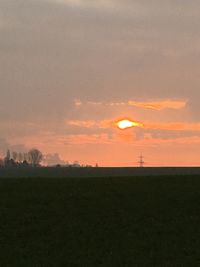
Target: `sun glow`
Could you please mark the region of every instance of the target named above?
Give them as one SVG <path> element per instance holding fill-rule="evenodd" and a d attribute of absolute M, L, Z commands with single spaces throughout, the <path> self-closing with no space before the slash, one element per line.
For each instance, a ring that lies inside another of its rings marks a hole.
<path fill-rule="evenodd" d="M 141 123 L 137 122 L 126 119 L 122 120 L 121 120 L 117 122 L 117 127 L 120 129 L 125 129 L 135 127 L 141 127 L 144 125 Z"/>

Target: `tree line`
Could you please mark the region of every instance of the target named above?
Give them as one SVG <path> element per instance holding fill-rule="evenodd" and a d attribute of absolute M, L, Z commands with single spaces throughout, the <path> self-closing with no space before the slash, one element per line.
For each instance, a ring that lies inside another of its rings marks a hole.
<path fill-rule="evenodd" d="M 30 150 L 26 153 L 18 152 L 7 150 L 6 156 L 2 159 L 0 159 L 0 166 L 3 167 L 23 166 L 31 166 L 36 167 L 40 166 L 41 163 L 43 159 L 43 155 L 42 152 L 35 148 Z"/>

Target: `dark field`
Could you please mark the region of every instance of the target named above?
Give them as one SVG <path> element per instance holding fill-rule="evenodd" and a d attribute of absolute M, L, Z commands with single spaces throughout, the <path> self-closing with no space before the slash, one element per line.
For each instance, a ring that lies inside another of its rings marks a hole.
<path fill-rule="evenodd" d="M 39 178 L 43 177 L 44 178 L 74 178 L 78 177 L 85 178 L 92 178 L 102 177 L 100 178 L 109 177 L 124 177 L 147 176 L 171 176 L 184 175 L 182 176 L 189 175 L 200 175 L 200 167 L 146 167 L 142 168 L 134 167 L 97 167 L 99 168 L 91 167 L 93 168 L 87 167 L 82 168 L 58 167 L 39 167 L 35 168 L 29 167 L 20 167 L 22 168 L 17 167 L 5 168 L 0 168 L 0 178 L 11 178 L 15 177 L 16 178 L 20 177 Z"/>
<path fill-rule="evenodd" d="M 52 178 L 0 179 L 0 266 L 4 267 L 11 266 L 27 267 L 76 266 L 84 267 L 109 266 L 116 266 L 200 266 L 200 176 L 175 176 L 172 177 L 97 178 L 60 178 L 56 179 Z"/>

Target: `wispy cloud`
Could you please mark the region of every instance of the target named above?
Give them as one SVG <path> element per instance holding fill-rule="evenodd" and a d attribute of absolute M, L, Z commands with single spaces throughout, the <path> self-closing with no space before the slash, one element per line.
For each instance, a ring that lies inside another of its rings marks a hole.
<path fill-rule="evenodd" d="M 142 144 L 146 146 L 151 146 L 164 144 L 168 145 L 171 144 L 175 144 L 177 145 L 182 144 L 186 145 L 191 144 L 200 144 L 200 136 L 194 135 L 192 136 L 178 137 L 166 139 L 162 138 L 155 138 L 149 134 L 144 136 L 144 139 L 142 139 L 138 141 L 137 142 L 138 146 L 139 144 L 143 145 Z"/>
<path fill-rule="evenodd" d="M 118 1 L 106 0 L 100 0 L 102 1 L 97 0 L 93 1 L 89 0 L 50 0 L 48 1 L 52 1 L 65 4 L 68 5 L 76 7 L 82 7 L 103 8 L 114 8 L 118 6 L 120 6 L 119 5 Z"/>
<path fill-rule="evenodd" d="M 178 122 L 147 122 L 149 121 L 144 122 L 140 122 L 132 121 L 135 122 L 133 126 L 139 128 L 156 130 L 177 131 L 185 131 L 200 132 L 200 123 Z M 116 119 L 107 119 L 99 121 L 91 120 L 67 120 L 65 121 L 66 125 L 76 127 L 85 128 L 92 129 L 90 128 L 97 129 L 101 129 L 118 128 L 118 123 L 122 120 Z"/>
<path fill-rule="evenodd" d="M 115 122 L 112 120 L 104 120 L 100 121 L 90 120 L 66 120 L 65 123 L 70 126 L 80 127 L 85 128 L 99 128 L 103 129 L 110 128 L 115 126 Z"/>
<path fill-rule="evenodd" d="M 179 131 L 185 131 L 200 132 L 200 123 L 194 123 L 180 122 L 162 123 L 158 122 L 160 123 L 144 123 L 144 128 L 148 129 L 161 130 Z"/>
<path fill-rule="evenodd" d="M 81 145 L 82 144 L 108 144 L 112 143 L 112 139 L 108 137 L 110 136 L 109 135 L 105 133 L 101 134 L 90 134 L 92 135 L 86 134 L 81 134 L 74 136 L 76 135 L 71 135 L 67 137 L 67 141 L 71 144 Z"/>
<path fill-rule="evenodd" d="M 185 100 L 160 100 L 162 101 L 139 102 L 134 101 L 130 101 L 129 100 L 128 105 L 137 107 L 147 109 L 159 110 L 168 109 L 174 109 L 176 110 L 181 109 L 186 107 L 187 101 Z"/>
<path fill-rule="evenodd" d="M 177 110 L 182 109 L 186 107 L 188 101 L 186 100 L 179 100 L 167 99 L 167 100 L 147 101 L 136 101 L 130 100 L 126 102 L 99 102 L 91 101 L 83 102 L 80 100 L 74 100 L 74 102 L 75 106 L 79 107 L 83 105 L 96 106 L 108 106 L 112 107 L 123 106 L 131 106 L 144 109 L 148 109 L 160 111 L 161 110 L 168 109 L 172 109 Z"/>
<path fill-rule="evenodd" d="M 68 120 L 70 121 L 66 121 L 66 123 L 67 125 L 80 127 L 87 128 L 96 128 L 98 126 L 97 122 L 90 120 L 85 120 L 87 121 L 81 120 Z"/>
<path fill-rule="evenodd" d="M 77 107 L 81 106 L 82 105 L 82 101 L 79 99 L 75 99 L 74 101 L 74 105 Z"/>

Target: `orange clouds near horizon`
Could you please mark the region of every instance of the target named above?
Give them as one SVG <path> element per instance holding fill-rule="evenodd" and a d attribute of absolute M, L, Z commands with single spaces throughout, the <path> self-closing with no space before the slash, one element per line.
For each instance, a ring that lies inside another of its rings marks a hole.
<path fill-rule="evenodd" d="M 66 120 L 65 123 L 70 126 L 80 127 L 85 128 L 94 128 L 98 129 L 98 128 L 102 129 L 115 128 L 124 129 L 137 127 L 147 129 L 157 130 L 178 131 L 192 131 L 196 132 L 200 131 L 200 123 L 176 122 L 149 122 L 147 121 L 143 123 L 134 120 L 128 119 L 120 119 L 116 120 L 109 119 L 100 121 L 90 120 Z"/>
<path fill-rule="evenodd" d="M 114 128 L 125 129 L 135 127 L 143 127 L 143 124 L 139 122 L 127 119 L 115 120 L 111 120 L 111 119 L 109 120 L 96 121 L 92 120 L 66 120 L 65 123 L 70 126 L 72 126 L 84 128 L 94 128 L 99 129 L 97 128 L 103 129 Z"/>
<path fill-rule="evenodd" d="M 52 153 L 56 152 L 60 154 L 61 158 L 67 161 L 73 162 L 73 160 L 77 160 L 85 164 L 94 164 L 98 162 L 100 166 L 120 166 L 120 162 L 124 161 L 122 165 L 127 166 L 128 162 L 132 162 L 132 166 L 136 165 L 137 157 L 142 151 L 149 166 L 150 165 L 177 165 L 198 164 L 198 158 L 194 155 L 197 155 L 200 142 L 200 136 L 184 137 L 179 137 L 167 139 L 155 138 L 151 135 L 145 135 L 142 139 L 137 139 L 133 131 L 131 129 L 127 131 L 119 131 L 110 135 L 105 133 L 101 134 L 87 134 L 51 136 L 28 136 L 25 138 L 13 140 L 13 144 L 17 142 L 23 142 L 28 147 L 36 146 L 40 150 L 45 153 Z M 187 151 L 188 152 L 184 155 L 183 151 Z M 113 157 L 109 157 L 112 153 Z"/>
<path fill-rule="evenodd" d="M 148 123 L 148 122 L 144 124 L 144 126 L 146 129 L 161 130 L 178 131 L 185 131 L 200 132 L 200 123 L 197 122 L 197 123 L 178 122 L 168 122 Z"/>
<path fill-rule="evenodd" d="M 111 120 L 103 120 L 99 121 L 91 120 L 66 120 L 65 123 L 66 125 L 85 128 L 94 128 L 99 129 L 97 128 L 103 129 L 112 128 L 113 126 L 113 121 Z"/>

